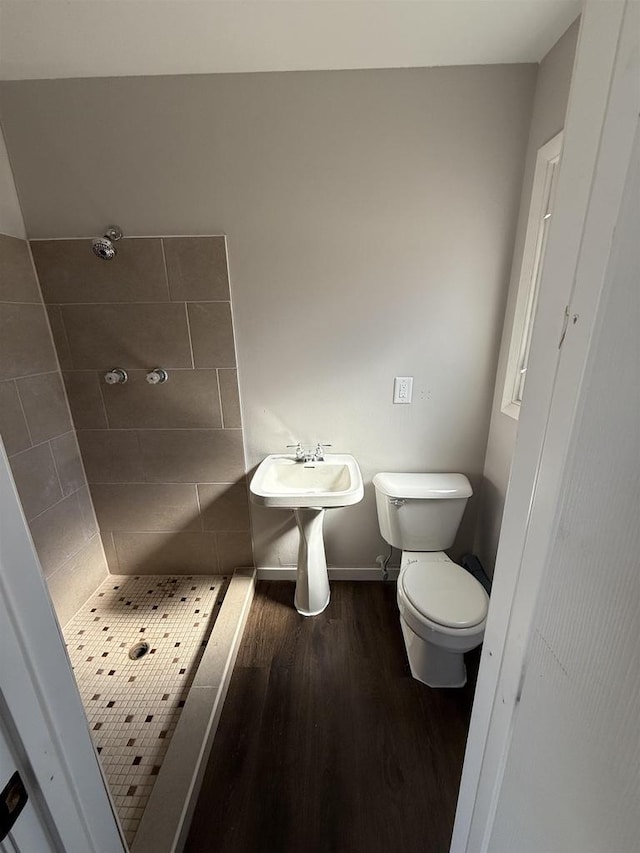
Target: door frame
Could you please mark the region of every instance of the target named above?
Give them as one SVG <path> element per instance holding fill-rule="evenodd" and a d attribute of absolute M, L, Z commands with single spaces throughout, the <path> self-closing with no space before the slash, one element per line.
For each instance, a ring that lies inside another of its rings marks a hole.
<path fill-rule="evenodd" d="M 527 667 L 526 655 L 534 611 L 542 583 L 550 543 L 553 539 L 562 478 L 571 443 L 585 365 L 598 315 L 598 309 L 624 189 L 640 107 L 639 64 L 640 4 L 618 0 L 603 3 L 590 0 L 584 4 L 564 135 L 564 148 L 534 330 L 527 388 L 522 408 L 495 569 L 494 581 L 452 839 L 451 853 L 487 853 L 519 701 Z"/>
<path fill-rule="evenodd" d="M 125 853 L 126 847 L 90 735 L 86 716 L 74 678 L 66 649 L 11 473 L 5 449 L 0 439 L 0 708 L 3 714 L 4 730 L 11 735 L 13 753 L 30 797 L 41 806 L 37 811 L 46 834 L 57 840 L 55 846 L 69 853 Z"/>

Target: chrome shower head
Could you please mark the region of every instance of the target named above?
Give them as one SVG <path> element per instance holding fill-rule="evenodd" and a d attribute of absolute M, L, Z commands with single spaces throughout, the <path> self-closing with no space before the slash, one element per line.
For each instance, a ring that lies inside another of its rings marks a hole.
<path fill-rule="evenodd" d="M 123 236 L 122 230 L 117 226 L 109 226 L 102 237 L 96 238 L 92 241 L 92 250 L 96 256 L 104 260 L 109 260 L 115 257 L 117 250 L 113 244 Z"/>

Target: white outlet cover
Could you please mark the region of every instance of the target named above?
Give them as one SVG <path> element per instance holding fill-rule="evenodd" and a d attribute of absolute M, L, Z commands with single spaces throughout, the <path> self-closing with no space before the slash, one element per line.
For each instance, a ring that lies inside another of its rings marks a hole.
<path fill-rule="evenodd" d="M 395 377 L 394 382 L 394 393 L 393 400 L 394 404 L 407 404 L 411 403 L 412 399 L 413 377 L 406 377 Z"/>

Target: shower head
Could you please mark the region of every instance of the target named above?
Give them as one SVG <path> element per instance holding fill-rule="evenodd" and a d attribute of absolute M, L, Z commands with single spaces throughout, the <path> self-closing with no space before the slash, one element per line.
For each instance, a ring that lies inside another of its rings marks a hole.
<path fill-rule="evenodd" d="M 117 226 L 109 226 L 102 237 L 96 238 L 92 241 L 92 250 L 96 256 L 104 260 L 109 260 L 116 256 L 117 250 L 113 244 L 123 236 L 122 230 Z"/>

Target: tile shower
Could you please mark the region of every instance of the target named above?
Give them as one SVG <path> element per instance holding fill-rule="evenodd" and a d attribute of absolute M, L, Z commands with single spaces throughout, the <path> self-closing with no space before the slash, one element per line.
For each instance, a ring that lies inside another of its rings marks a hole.
<path fill-rule="evenodd" d="M 221 605 L 227 578 L 219 576 L 114 576 L 107 579 L 64 628 L 65 638 L 94 741 L 128 842 L 133 840 L 174 731 L 218 609 Z"/>
<path fill-rule="evenodd" d="M 113 262 L 93 257 L 89 240 L 40 240 L 31 242 L 35 273 L 26 241 L 0 236 L 0 428 L 16 483 L 71 658 L 92 731 L 128 842 L 133 839 L 224 595 L 227 572 L 253 564 L 225 237 L 123 238 Z M 103 374 L 117 366 L 129 374 L 125 385 L 106 385 Z M 168 371 L 168 382 L 154 387 L 146 382 L 146 372 L 158 366 Z M 132 644 L 148 641 L 147 654 L 138 661 L 128 657 Z"/>

